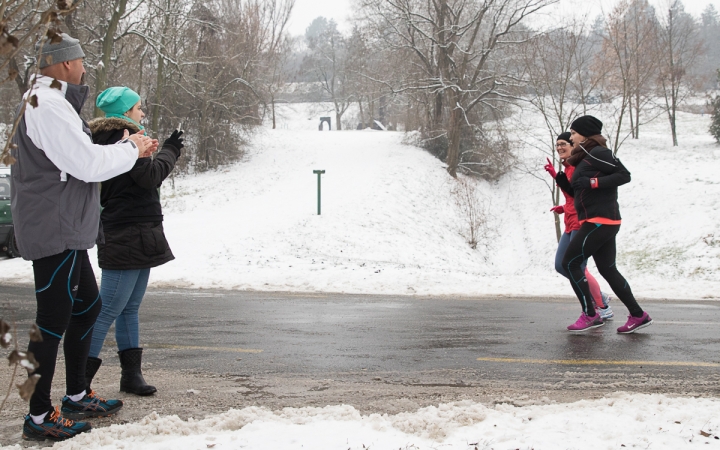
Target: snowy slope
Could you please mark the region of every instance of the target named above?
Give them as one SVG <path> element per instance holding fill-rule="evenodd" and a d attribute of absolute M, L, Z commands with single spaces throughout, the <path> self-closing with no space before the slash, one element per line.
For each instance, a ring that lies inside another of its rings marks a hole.
<path fill-rule="evenodd" d="M 472 251 L 460 234 L 459 215 L 451 194 L 455 181 L 445 172 L 443 163 L 418 148 L 402 144 L 403 133 L 370 131 L 318 132 L 318 116 L 328 114 L 316 105 L 294 104 L 281 107 L 278 130 L 263 129 L 254 139 L 246 161 L 220 171 L 177 179 L 163 186 L 166 233 L 177 260 L 152 270 L 152 286 L 272 290 L 435 295 L 521 295 L 566 296 L 572 294 L 567 282 L 553 271 L 553 261 L 556 244 L 550 197 L 542 168 L 545 155 L 528 145 L 517 145 L 522 166 L 495 183 L 476 182 L 490 214 L 488 239 Z M 619 265 L 639 297 L 714 299 L 720 295 L 720 233 L 716 230 L 720 212 L 720 183 L 714 179 L 720 168 L 720 149 L 705 132 L 709 118 L 682 113 L 679 128 L 683 147 L 671 148 L 666 122 L 662 117 L 642 129 L 640 141 L 626 141 L 618 154 L 633 175 L 633 182 L 619 189 L 623 224 L 619 237 Z M 2 260 L 0 279 L 31 282 L 31 264 L 20 260 Z M 539 116 L 528 113 L 513 120 L 524 125 L 513 137 L 521 143 L 542 132 Z M 317 216 L 317 169 L 327 170 L 322 177 L 322 215 Z"/>

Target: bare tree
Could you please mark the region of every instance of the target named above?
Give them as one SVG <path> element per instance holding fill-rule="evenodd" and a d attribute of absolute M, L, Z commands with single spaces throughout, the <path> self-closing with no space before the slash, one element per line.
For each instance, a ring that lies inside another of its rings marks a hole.
<path fill-rule="evenodd" d="M 417 68 L 423 72 L 423 76 L 412 80 L 404 80 L 404 84 L 397 87 L 395 91 L 425 90 L 436 95 L 436 120 L 446 105 L 448 111 L 445 123 L 448 145 L 446 160 L 449 173 L 455 177 L 461 162 L 461 136 L 464 125 L 472 125 L 469 118 L 472 110 L 478 106 L 497 111 L 502 103 L 518 99 L 512 89 L 519 86 L 519 74 L 513 72 L 508 60 L 500 61 L 504 48 L 522 42 L 518 32 L 524 19 L 556 0 L 487 0 L 480 2 L 465 0 L 437 0 L 425 2 L 417 0 L 366 0 L 364 4 L 370 19 L 375 21 L 378 29 L 384 29 L 387 43 L 412 54 Z M 479 116 L 493 117 L 492 113 Z"/>
<path fill-rule="evenodd" d="M 336 117 L 336 130 L 342 130 L 342 117 L 352 103 L 351 84 L 348 66 L 349 61 L 346 41 L 344 37 L 337 29 L 336 23 L 332 20 L 328 21 L 322 17 L 318 17 L 311 25 L 306 33 L 306 39 L 310 54 L 305 63 L 311 72 L 314 73 L 323 90 L 334 104 Z"/>
<path fill-rule="evenodd" d="M 101 52 L 100 60 L 96 66 L 95 73 L 95 92 L 99 94 L 107 87 L 107 71 L 110 64 L 114 48 L 118 26 L 126 11 L 128 0 L 115 0 L 111 2 L 103 3 L 111 7 L 110 12 L 110 16 L 106 23 L 100 29 L 104 32 L 104 36 L 101 36 Z M 94 116 L 99 116 L 103 115 L 102 111 L 96 107 Z"/>
<path fill-rule="evenodd" d="M 570 20 L 557 29 L 541 33 L 528 41 L 523 50 L 525 69 L 525 78 L 530 89 L 529 103 L 542 115 L 547 132 L 536 146 L 550 158 L 555 166 L 559 164 L 554 145 L 556 136 L 568 129 L 572 119 L 587 112 L 587 99 L 595 95 L 602 77 L 593 72 L 593 62 L 597 52 L 595 41 L 587 30 L 585 17 L 579 20 Z M 547 177 L 541 176 L 542 180 L 547 184 L 554 205 L 558 205 L 560 200 L 560 191 L 556 184 L 548 181 Z M 558 241 L 562 234 L 560 216 L 553 214 Z"/>
<path fill-rule="evenodd" d="M 658 26 L 654 8 L 645 0 L 632 0 L 626 14 L 626 19 L 631 30 L 629 34 L 629 53 L 632 57 L 631 72 L 631 88 L 632 96 L 629 104 L 632 133 L 634 139 L 639 139 L 641 120 L 641 114 L 651 102 L 653 95 L 654 74 L 656 73 L 659 59 L 657 48 L 654 44 L 657 40 Z"/>
<path fill-rule="evenodd" d="M 285 30 L 296 0 L 283 0 L 279 1 L 263 2 L 267 10 L 263 16 L 261 28 L 262 36 L 260 40 L 264 48 L 262 49 L 263 59 L 261 63 L 261 69 L 264 73 L 260 78 L 266 98 L 264 102 L 270 104 L 272 120 L 272 128 L 276 129 L 275 103 L 278 95 L 290 79 L 291 75 L 289 65 L 289 59 L 293 49 L 292 42 Z"/>
<path fill-rule="evenodd" d="M 607 17 L 601 60 L 603 65 L 610 68 L 603 80 L 604 90 L 618 99 L 615 112 L 614 135 L 611 140 L 615 154 L 627 136 L 621 136 L 626 115 L 630 123 L 630 136 L 637 139 L 641 123 L 641 113 L 650 100 L 652 78 L 656 72 L 658 56 L 656 53 L 657 27 L 654 10 L 646 0 L 621 0 Z"/>
<path fill-rule="evenodd" d="M 689 70 L 701 53 L 702 45 L 697 35 L 693 17 L 685 12 L 681 0 L 669 0 L 668 6 L 660 20 L 659 37 L 659 54 L 661 58 L 659 70 L 659 78 L 660 92 L 664 101 L 664 108 L 668 116 L 674 146 L 678 146 L 676 121 L 678 107 L 692 92 L 692 80 L 689 75 Z"/>

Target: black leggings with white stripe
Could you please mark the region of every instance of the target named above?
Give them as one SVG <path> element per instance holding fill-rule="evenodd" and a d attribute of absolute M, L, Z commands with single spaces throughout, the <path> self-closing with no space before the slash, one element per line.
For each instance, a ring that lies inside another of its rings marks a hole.
<path fill-rule="evenodd" d="M 599 273 L 608 283 L 615 294 L 625 305 L 633 317 L 642 317 L 643 311 L 637 302 L 627 281 L 620 273 L 616 266 L 616 237 L 621 225 L 603 225 L 585 222 L 573 237 L 563 258 L 562 265 L 570 274 L 571 285 L 581 303 L 583 311 L 590 316 L 595 316 L 595 309 L 593 299 L 582 266 L 583 261 L 592 256 Z"/>
<path fill-rule="evenodd" d="M 66 367 L 66 395 L 76 395 L 85 390 L 85 367 L 92 338 L 92 328 L 101 309 L 101 301 L 95 277 L 86 250 L 68 250 L 62 253 L 33 261 L 37 306 L 36 322 L 42 333 L 43 342 L 30 342 L 28 349 L 39 363 L 39 368 L 33 373 L 41 375 L 30 401 L 30 415 L 40 415 L 52 409 L 51 388 L 60 340 L 64 337 L 63 347 Z"/>

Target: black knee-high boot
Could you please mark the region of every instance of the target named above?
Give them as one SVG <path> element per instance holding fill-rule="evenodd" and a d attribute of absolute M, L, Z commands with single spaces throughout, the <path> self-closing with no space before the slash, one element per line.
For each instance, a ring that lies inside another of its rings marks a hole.
<path fill-rule="evenodd" d="M 86 382 L 86 392 L 88 395 L 91 391 L 91 383 L 93 379 L 100 367 L 102 363 L 101 359 L 93 357 L 88 357 L 86 364 L 85 378 Z"/>
<path fill-rule="evenodd" d="M 142 361 L 142 348 L 134 348 L 118 352 L 122 369 L 120 385 L 120 391 L 131 393 L 142 396 L 151 395 L 157 391 L 155 387 L 147 384 L 144 379 L 141 369 Z"/>

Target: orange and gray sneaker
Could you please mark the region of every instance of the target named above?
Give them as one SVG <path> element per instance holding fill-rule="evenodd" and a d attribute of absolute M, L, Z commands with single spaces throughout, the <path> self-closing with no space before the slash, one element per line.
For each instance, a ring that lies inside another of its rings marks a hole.
<path fill-rule="evenodd" d="M 66 395 L 62 401 L 62 414 L 66 417 L 76 420 L 89 418 L 109 416 L 116 413 L 122 408 L 123 404 L 122 400 L 106 400 L 98 396 L 93 389 L 87 394 L 83 398 L 78 401 L 73 401 Z"/>
<path fill-rule="evenodd" d="M 24 440 L 41 441 L 49 440 L 52 441 L 61 441 L 72 438 L 78 434 L 91 430 L 91 425 L 83 422 L 77 422 L 62 417 L 59 407 L 55 407 L 53 411 L 47 414 L 45 420 L 40 424 L 35 424 L 30 415 L 26 415 L 24 421 L 22 437 Z"/>

